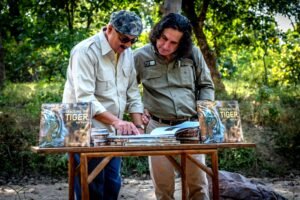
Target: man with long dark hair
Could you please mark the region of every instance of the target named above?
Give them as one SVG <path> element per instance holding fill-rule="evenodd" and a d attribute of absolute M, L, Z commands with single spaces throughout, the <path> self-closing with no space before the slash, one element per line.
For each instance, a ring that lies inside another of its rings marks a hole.
<path fill-rule="evenodd" d="M 188 120 L 198 120 L 196 108 L 196 100 L 214 100 L 214 87 L 208 67 L 199 48 L 195 47 L 192 42 L 192 28 L 188 19 L 182 15 L 171 13 L 162 18 L 154 27 L 150 34 L 150 43 L 136 50 L 134 53 L 138 82 L 142 83 L 143 87 L 143 101 L 145 109 L 143 120 L 146 125 L 147 123 L 146 133 L 150 133 L 156 127 L 175 125 Z M 175 177 L 175 170 L 173 166 L 165 156 L 152 156 L 148 158 L 151 177 L 153 182 L 157 199 L 174 199 Z M 207 178 L 205 173 L 196 166 L 195 164 L 188 160 L 187 163 L 187 179 L 189 199 L 209 199 Z M 205 164 L 205 155 L 193 155 L 198 161 Z"/>

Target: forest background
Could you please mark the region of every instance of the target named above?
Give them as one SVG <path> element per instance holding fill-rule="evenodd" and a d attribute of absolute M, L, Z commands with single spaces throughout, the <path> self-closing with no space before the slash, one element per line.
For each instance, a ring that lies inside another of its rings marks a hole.
<path fill-rule="evenodd" d="M 38 155 L 30 152 L 30 146 L 37 145 L 39 128 L 41 103 L 61 102 L 63 89 L 70 51 L 78 42 L 98 32 L 109 20 L 109 16 L 113 11 L 124 9 L 136 12 L 143 20 L 144 30 L 134 48 L 147 44 L 149 31 L 164 13 L 182 10 L 182 14 L 188 17 L 193 25 L 194 41 L 201 49 L 211 71 L 217 89 L 216 100 L 239 100 L 244 136 L 247 141 L 257 143 L 257 149 L 221 150 L 219 156 L 219 169 L 243 173 L 244 175 L 281 176 L 296 172 L 300 167 L 300 113 L 300 90 L 299 86 L 300 74 L 300 15 L 299 0 L 241 0 L 237 1 L 219 0 L 176 0 L 172 1 L 146 0 L 4 0 L 0 2 L 0 158 L 0 176 L 6 180 L 13 176 L 21 178 L 26 175 L 67 176 L 67 159 L 65 155 Z M 148 173 L 147 159 L 143 157 L 124 158 L 122 172 L 124 176 L 139 175 Z M 285 17 L 291 28 L 282 31 L 274 17 L 279 15 Z"/>

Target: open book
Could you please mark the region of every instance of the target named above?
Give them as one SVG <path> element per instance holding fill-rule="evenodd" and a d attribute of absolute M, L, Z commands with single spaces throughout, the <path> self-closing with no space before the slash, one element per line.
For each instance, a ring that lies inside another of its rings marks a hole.
<path fill-rule="evenodd" d="M 175 135 L 188 129 L 199 128 L 199 122 L 197 121 L 186 121 L 182 123 L 177 125 L 172 126 L 160 127 L 154 129 L 150 134 L 153 135 L 162 135 L 160 134 L 167 135 Z"/>
<path fill-rule="evenodd" d="M 199 135 L 199 122 L 197 121 L 186 121 L 182 123 L 177 125 L 164 127 L 159 127 L 154 129 L 150 134 L 153 135 L 171 135 L 175 137 L 180 143 L 199 143 L 200 140 Z"/>

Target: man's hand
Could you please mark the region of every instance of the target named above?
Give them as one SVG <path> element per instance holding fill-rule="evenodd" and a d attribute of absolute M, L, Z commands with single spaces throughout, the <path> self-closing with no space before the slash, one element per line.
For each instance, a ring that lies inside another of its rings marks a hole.
<path fill-rule="evenodd" d="M 139 130 L 137 129 L 135 125 L 131 122 L 124 121 L 119 119 L 120 120 L 117 120 L 112 123 L 113 127 L 117 130 L 117 134 L 128 135 L 136 135 L 140 134 Z"/>
<path fill-rule="evenodd" d="M 117 133 L 117 134 L 128 135 L 135 135 L 139 134 L 139 131 L 133 123 L 131 122 L 124 121 L 118 118 L 114 115 L 107 111 L 104 112 L 96 115 L 95 114 L 94 118 L 99 121 L 106 124 L 111 125 L 116 129 Z M 141 118 L 141 117 L 141 113 L 139 113 L 139 118 Z M 139 122 L 141 123 L 141 119 L 140 120 Z"/>

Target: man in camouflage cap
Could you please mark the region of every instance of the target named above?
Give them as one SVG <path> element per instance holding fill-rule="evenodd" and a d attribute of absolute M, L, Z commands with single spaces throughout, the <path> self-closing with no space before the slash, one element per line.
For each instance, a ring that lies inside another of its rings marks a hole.
<path fill-rule="evenodd" d="M 135 13 L 127 11 L 119 11 L 112 14 L 108 25 L 102 29 L 99 33 L 81 42 L 74 47 L 71 52 L 64 91 L 63 98 L 63 103 L 91 102 L 92 106 L 92 117 L 93 115 L 92 127 L 97 128 L 105 128 L 112 134 L 118 134 L 123 135 L 144 133 L 141 116 L 143 112 L 143 107 L 136 79 L 136 75 L 131 47 L 132 44 L 136 42 L 138 37 L 142 31 L 142 24 L 141 20 Z M 121 179 L 120 172 L 121 158 L 114 157 L 89 185 L 89 199 L 117 199 L 121 186 Z M 81 200 L 81 189 L 79 177 L 75 176 L 75 192 L 77 200 Z M 89 174 L 104 158 L 94 158 L 89 161 L 88 168 Z M 124 121 L 123 116 L 125 112 L 130 113 L 133 122 Z M 80 162 L 80 156 L 76 153 L 75 160 L 76 167 Z"/>
<path fill-rule="evenodd" d="M 129 47 L 138 40 L 137 36 L 138 37 L 142 31 L 142 24 L 141 20 L 135 13 L 127 11 L 121 10 L 123 11 L 118 11 L 111 14 L 110 21 L 105 30 L 106 36 L 113 50 L 118 54 L 122 53 L 123 51 Z"/>
<path fill-rule="evenodd" d="M 142 31 L 142 24 L 141 20 L 135 13 L 122 10 L 123 11 L 120 11 L 112 13 L 110 20 L 110 24 L 112 24 L 115 29 L 120 33 L 138 37 Z"/>

